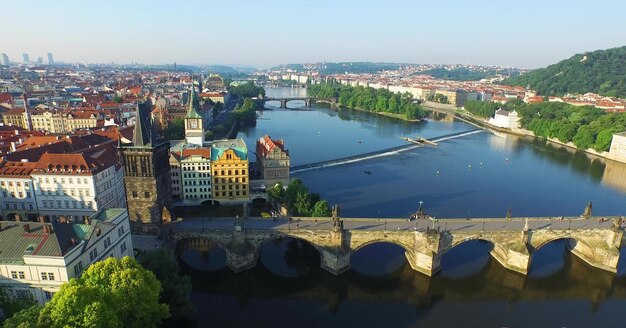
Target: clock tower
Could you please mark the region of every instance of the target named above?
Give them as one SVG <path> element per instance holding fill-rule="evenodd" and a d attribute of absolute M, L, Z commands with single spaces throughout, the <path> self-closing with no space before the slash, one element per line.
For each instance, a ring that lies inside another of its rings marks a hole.
<path fill-rule="evenodd" d="M 205 136 L 203 126 L 203 117 L 198 113 L 197 108 L 197 103 L 195 97 L 195 91 L 193 85 L 192 87 L 189 102 L 189 109 L 187 114 L 185 117 L 185 137 L 187 141 L 187 146 L 195 146 L 202 147 L 205 141 Z"/>

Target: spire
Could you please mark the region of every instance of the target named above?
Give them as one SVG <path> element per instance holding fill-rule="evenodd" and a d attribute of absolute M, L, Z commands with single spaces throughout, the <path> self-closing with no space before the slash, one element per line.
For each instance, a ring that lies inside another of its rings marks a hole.
<path fill-rule="evenodd" d="M 195 98 L 195 90 L 192 82 L 191 92 L 190 94 L 189 105 L 189 109 L 186 118 L 201 118 L 200 114 L 197 112 Z"/>
<path fill-rule="evenodd" d="M 154 131 L 150 116 L 150 111 L 145 109 L 149 109 L 152 107 L 150 101 L 146 99 L 146 102 L 142 103 L 137 103 L 136 116 L 136 122 L 134 127 L 133 136 L 133 146 L 139 146 L 154 145 L 156 140 Z"/>

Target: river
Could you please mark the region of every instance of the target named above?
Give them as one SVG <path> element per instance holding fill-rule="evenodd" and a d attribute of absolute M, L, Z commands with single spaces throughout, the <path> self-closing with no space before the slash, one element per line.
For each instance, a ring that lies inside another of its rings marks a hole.
<path fill-rule="evenodd" d="M 225 267 L 225 254 L 218 247 L 181 247 L 182 270 L 191 276 L 194 285 L 193 298 L 199 310 L 198 320 L 214 326 L 298 327 L 338 327 L 355 326 L 378 327 L 451 327 L 527 327 L 622 327 L 626 325 L 622 312 L 626 305 L 626 251 L 615 276 L 592 268 L 566 251 L 562 241 L 555 241 L 539 249 L 533 256 L 529 276 L 517 275 L 503 268 L 489 256 L 489 245 L 479 241 L 465 242 L 444 255 L 441 273 L 430 279 L 411 270 L 400 247 L 383 243 L 370 245 L 352 255 L 351 270 L 337 278 L 319 268 L 319 256 L 309 244 L 295 240 L 287 239 L 264 245 L 257 268 L 236 275 Z M 384 152 L 389 148 L 405 145 L 401 137 L 423 137 L 431 139 L 474 130 L 472 126 L 439 115 L 421 123 L 408 123 L 363 112 L 344 110 L 338 111 L 320 107 L 302 108 L 303 102 L 292 101 L 288 105 L 298 110 L 279 109 L 279 103 L 268 102 L 255 127 L 239 133 L 253 152 L 255 140 L 266 134 L 284 139 L 294 166 L 375 152 L 381 155 L 344 164 L 302 171 L 292 174 L 332 204 L 340 204 L 343 217 L 408 217 L 422 201 L 428 214 L 438 217 L 504 217 L 510 207 L 514 216 L 556 216 L 581 214 L 587 202 L 594 201 L 594 215 L 622 215 L 626 213 L 626 165 L 603 160 L 535 140 L 485 132 L 472 133 L 440 141 L 437 147 L 415 148 L 399 152 Z M 267 89 L 269 97 L 302 96 L 306 89 Z"/>

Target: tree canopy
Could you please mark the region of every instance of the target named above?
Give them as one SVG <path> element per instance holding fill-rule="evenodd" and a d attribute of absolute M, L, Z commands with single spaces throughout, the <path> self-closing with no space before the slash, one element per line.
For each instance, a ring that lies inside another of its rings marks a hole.
<path fill-rule="evenodd" d="M 153 273 L 161 284 L 163 290 L 160 296 L 160 302 L 168 305 L 171 317 L 166 320 L 165 324 L 173 327 L 177 326 L 186 325 L 183 323 L 189 323 L 188 320 L 195 312 L 195 307 L 190 301 L 189 297 L 192 287 L 190 277 L 181 275 L 178 263 L 175 258 L 172 252 L 164 248 L 138 254 L 138 261 L 142 266 Z"/>
<path fill-rule="evenodd" d="M 575 55 L 545 68 L 535 70 L 520 76 L 504 80 L 502 84 L 530 87 L 542 95 L 550 96 L 572 93 L 582 94 L 590 92 L 613 97 L 626 97 L 626 46 L 622 47 L 604 50 L 599 50 Z"/>
<path fill-rule="evenodd" d="M 519 100 L 513 100 L 503 104 L 489 102 L 469 101 L 465 103 L 465 109 L 469 112 L 482 117 L 491 117 L 498 108 L 510 111 L 516 110 L 520 117 L 520 123 L 522 127 L 531 131 L 538 137 L 555 138 L 565 143 L 572 142 L 580 149 L 593 149 L 600 152 L 609 150 L 613 133 L 626 131 L 626 113 L 608 113 L 602 109 L 590 106 L 576 106 L 565 103 L 555 102 L 547 102 L 532 104 L 526 104 Z"/>
<path fill-rule="evenodd" d="M 409 93 L 400 94 L 391 92 L 385 89 L 376 89 L 368 87 L 359 86 L 355 87 L 333 83 L 311 84 L 308 89 L 309 96 L 325 98 L 328 97 L 337 97 L 339 105 L 347 108 L 360 109 L 368 111 L 394 114 L 403 116 L 408 119 L 421 119 L 425 117 L 427 113 L 415 101 Z"/>
<path fill-rule="evenodd" d="M 293 216 L 305 216 L 326 217 L 330 216 L 331 211 L 328 202 L 322 199 L 319 194 L 309 192 L 308 188 L 304 185 L 300 179 L 292 179 L 286 189 L 279 183 L 267 189 L 267 193 L 271 201 L 277 202 L 278 204 L 287 206 Z"/>
<path fill-rule="evenodd" d="M 251 98 L 265 95 L 265 90 L 263 87 L 259 87 L 255 86 L 253 82 L 249 81 L 249 82 L 235 86 L 228 86 L 228 90 L 231 96 L 239 97 L 240 98 L 251 97 Z"/>
<path fill-rule="evenodd" d="M 48 303 L 42 309 L 36 306 L 22 311 L 9 321 L 10 327 L 135 327 L 142 328 L 159 326 L 163 320 L 169 316 L 168 306 L 159 302 L 159 296 L 161 292 L 161 285 L 152 272 L 145 269 L 129 256 L 121 259 L 109 258 L 91 265 L 83 273 L 81 277 L 72 279 L 67 283 L 63 284 L 60 289 Z"/>

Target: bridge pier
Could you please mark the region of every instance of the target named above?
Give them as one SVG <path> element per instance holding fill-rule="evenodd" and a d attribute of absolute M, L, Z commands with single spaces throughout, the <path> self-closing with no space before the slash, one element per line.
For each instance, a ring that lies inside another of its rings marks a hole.
<path fill-rule="evenodd" d="M 280 108 L 287 108 L 287 100 L 285 99 L 281 99 L 280 102 Z"/>
<path fill-rule="evenodd" d="M 592 239 L 586 242 L 582 242 L 572 239 L 568 240 L 567 245 L 571 252 L 572 253 L 593 267 L 614 273 L 616 273 L 620 254 L 619 250 L 624 233 L 621 231 L 613 231 L 604 239 Z"/>
<path fill-rule="evenodd" d="M 305 107 L 311 107 L 311 101 L 313 101 L 309 98 L 305 98 L 307 99 L 304 99 L 305 103 Z"/>
<path fill-rule="evenodd" d="M 441 270 L 441 258 L 440 245 L 442 241 L 441 234 L 437 232 L 429 233 L 423 233 L 415 231 L 415 237 L 414 246 L 412 251 L 406 250 L 405 255 L 412 269 L 425 275 L 432 276 Z"/>
<path fill-rule="evenodd" d="M 321 268 L 335 275 L 339 275 L 345 272 L 351 268 L 350 261 L 350 252 L 348 249 L 340 248 L 318 248 L 321 256 Z"/>
<path fill-rule="evenodd" d="M 259 254 L 256 248 L 249 244 L 248 247 L 225 248 L 226 258 L 226 265 L 237 274 L 246 270 L 254 268 L 258 262 Z"/>

